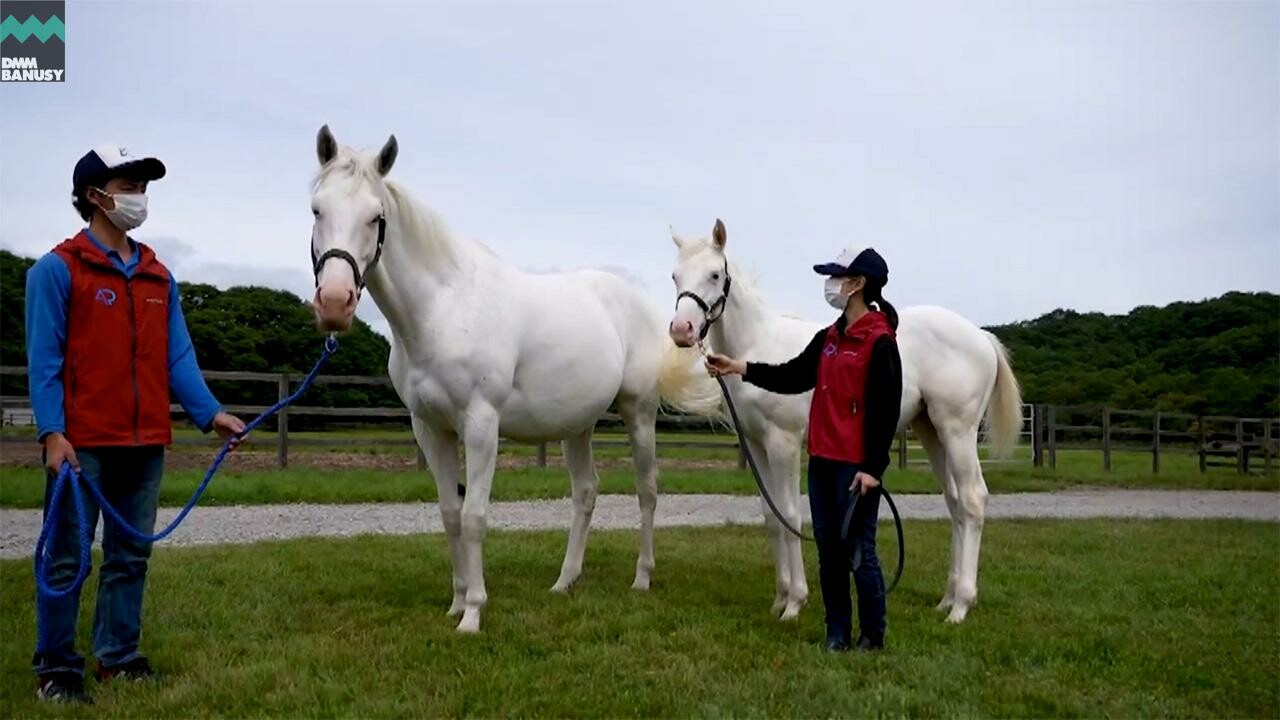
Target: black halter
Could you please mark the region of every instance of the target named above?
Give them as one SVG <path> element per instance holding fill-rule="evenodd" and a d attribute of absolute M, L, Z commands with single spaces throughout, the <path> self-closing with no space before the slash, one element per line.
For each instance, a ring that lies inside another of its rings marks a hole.
<path fill-rule="evenodd" d="M 377 220 L 378 230 L 376 250 L 373 259 L 362 274 L 355 259 L 348 251 L 340 249 L 331 249 L 316 257 L 314 243 L 314 235 L 312 241 L 312 250 L 313 270 L 317 287 L 319 274 L 325 262 L 331 258 L 339 258 L 345 261 L 351 266 L 358 291 L 363 291 L 367 274 L 373 270 L 379 262 L 385 238 L 386 224 L 385 214 L 380 214 Z"/>
<path fill-rule="evenodd" d="M 677 297 L 676 303 L 677 307 L 681 299 L 688 297 L 694 301 L 704 313 L 704 320 L 699 333 L 699 340 L 704 340 L 711 326 L 722 317 L 726 307 L 731 285 L 731 279 L 726 259 L 724 269 L 724 278 L 721 297 L 709 306 L 703 298 L 691 291 L 682 291 Z"/>

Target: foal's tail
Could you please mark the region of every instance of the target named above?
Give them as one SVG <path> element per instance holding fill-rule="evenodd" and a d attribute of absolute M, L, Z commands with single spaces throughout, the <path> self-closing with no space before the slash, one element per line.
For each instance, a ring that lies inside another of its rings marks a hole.
<path fill-rule="evenodd" d="M 996 458 L 1005 459 L 1009 457 L 1017 443 L 1022 431 L 1023 423 L 1021 390 L 1011 367 L 1007 350 L 997 337 L 988 332 L 988 338 L 997 354 L 997 373 L 993 391 L 984 420 L 984 429 L 993 454 Z"/>
<path fill-rule="evenodd" d="M 658 378 L 658 392 L 663 405 L 685 413 L 721 420 L 725 419 L 723 398 L 718 385 L 704 369 L 701 354 L 697 348 L 680 348 L 663 334 L 664 348 Z"/>

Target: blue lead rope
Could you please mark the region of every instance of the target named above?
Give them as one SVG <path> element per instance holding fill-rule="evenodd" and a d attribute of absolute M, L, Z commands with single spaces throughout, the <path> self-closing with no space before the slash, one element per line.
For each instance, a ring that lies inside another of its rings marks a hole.
<path fill-rule="evenodd" d="M 103 511 L 126 535 L 139 542 L 150 543 L 162 540 L 173 532 L 196 506 L 223 462 L 230 453 L 233 441 L 243 437 L 297 399 L 310 388 L 322 367 L 338 348 L 337 339 L 331 336 L 325 340 L 323 353 L 313 368 L 294 393 L 278 402 L 246 425 L 243 432 L 225 441 L 200 484 L 181 511 L 168 526 L 156 534 L 148 535 L 131 526 L 107 500 L 101 488 L 65 462 L 53 484 L 42 528 L 37 541 L 34 558 L 34 571 L 38 592 L 38 617 L 43 617 L 44 602 L 64 597 L 78 590 L 90 571 L 92 538 L 81 485 L 87 487 Z M 53 588 L 49 581 L 49 539 L 57 535 L 59 516 L 57 510 L 67 487 L 71 487 L 71 493 L 79 523 L 80 563 L 75 579 L 64 588 Z M 38 652 L 45 651 L 44 622 L 39 622 Z"/>

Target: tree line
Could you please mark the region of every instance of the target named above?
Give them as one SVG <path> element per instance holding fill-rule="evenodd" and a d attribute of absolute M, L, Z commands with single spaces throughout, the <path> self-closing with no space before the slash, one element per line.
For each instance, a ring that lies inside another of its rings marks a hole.
<path fill-rule="evenodd" d="M 1008 346 L 1027 401 L 1056 404 L 1107 404 L 1115 407 L 1240 416 L 1280 416 L 1280 296 L 1272 293 L 1231 292 L 1217 298 L 1158 307 L 1143 306 L 1121 316 L 1058 310 L 1035 319 L 988 328 Z M 316 330 L 310 304 L 291 293 L 259 287 L 218 288 L 201 283 L 180 283 L 181 302 L 202 368 L 212 370 L 306 373 L 318 355 L 322 335 Z M 25 365 L 24 297 L 26 271 L 35 261 L 0 250 L 0 365 Z M 385 375 L 390 343 L 358 319 L 325 369 L 326 374 Z M 310 406 L 399 406 L 393 389 L 373 386 L 315 386 L 304 402 Z M 268 404 L 276 398 L 276 388 L 259 383 L 216 382 L 212 387 L 221 401 L 230 404 Z M 6 376 L 0 395 L 26 395 L 25 378 Z"/>

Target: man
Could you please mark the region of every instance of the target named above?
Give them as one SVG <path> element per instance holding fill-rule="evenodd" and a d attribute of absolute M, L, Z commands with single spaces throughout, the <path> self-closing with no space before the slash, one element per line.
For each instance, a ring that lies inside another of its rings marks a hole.
<path fill-rule="evenodd" d="M 27 273 L 26 324 L 31 399 L 49 478 L 46 487 L 46 514 L 53 479 L 66 462 L 99 487 L 120 516 L 143 533 L 153 534 L 166 446 L 171 443 L 170 390 L 197 426 L 226 438 L 239 436 L 245 425 L 222 410 L 203 380 L 180 306 L 177 283 L 151 249 L 126 235 L 146 220 L 147 183 L 165 177 L 165 166 L 156 158 L 136 158 L 117 146 L 101 146 L 81 157 L 73 172 L 73 205 L 88 226 L 39 260 Z M 139 647 L 143 593 L 151 544 L 136 542 L 104 516 L 103 553 L 93 631 L 98 681 L 148 679 L 155 674 Z M 84 660 L 75 650 L 79 591 L 54 600 L 39 599 L 38 619 L 46 642 L 33 657 L 39 698 L 91 703 L 83 688 Z M 61 513 L 58 536 L 50 539 L 52 587 L 64 587 L 74 581 L 79 563 L 77 514 L 69 497 L 53 511 Z M 91 535 L 101 509 L 87 491 L 85 499 Z"/>

